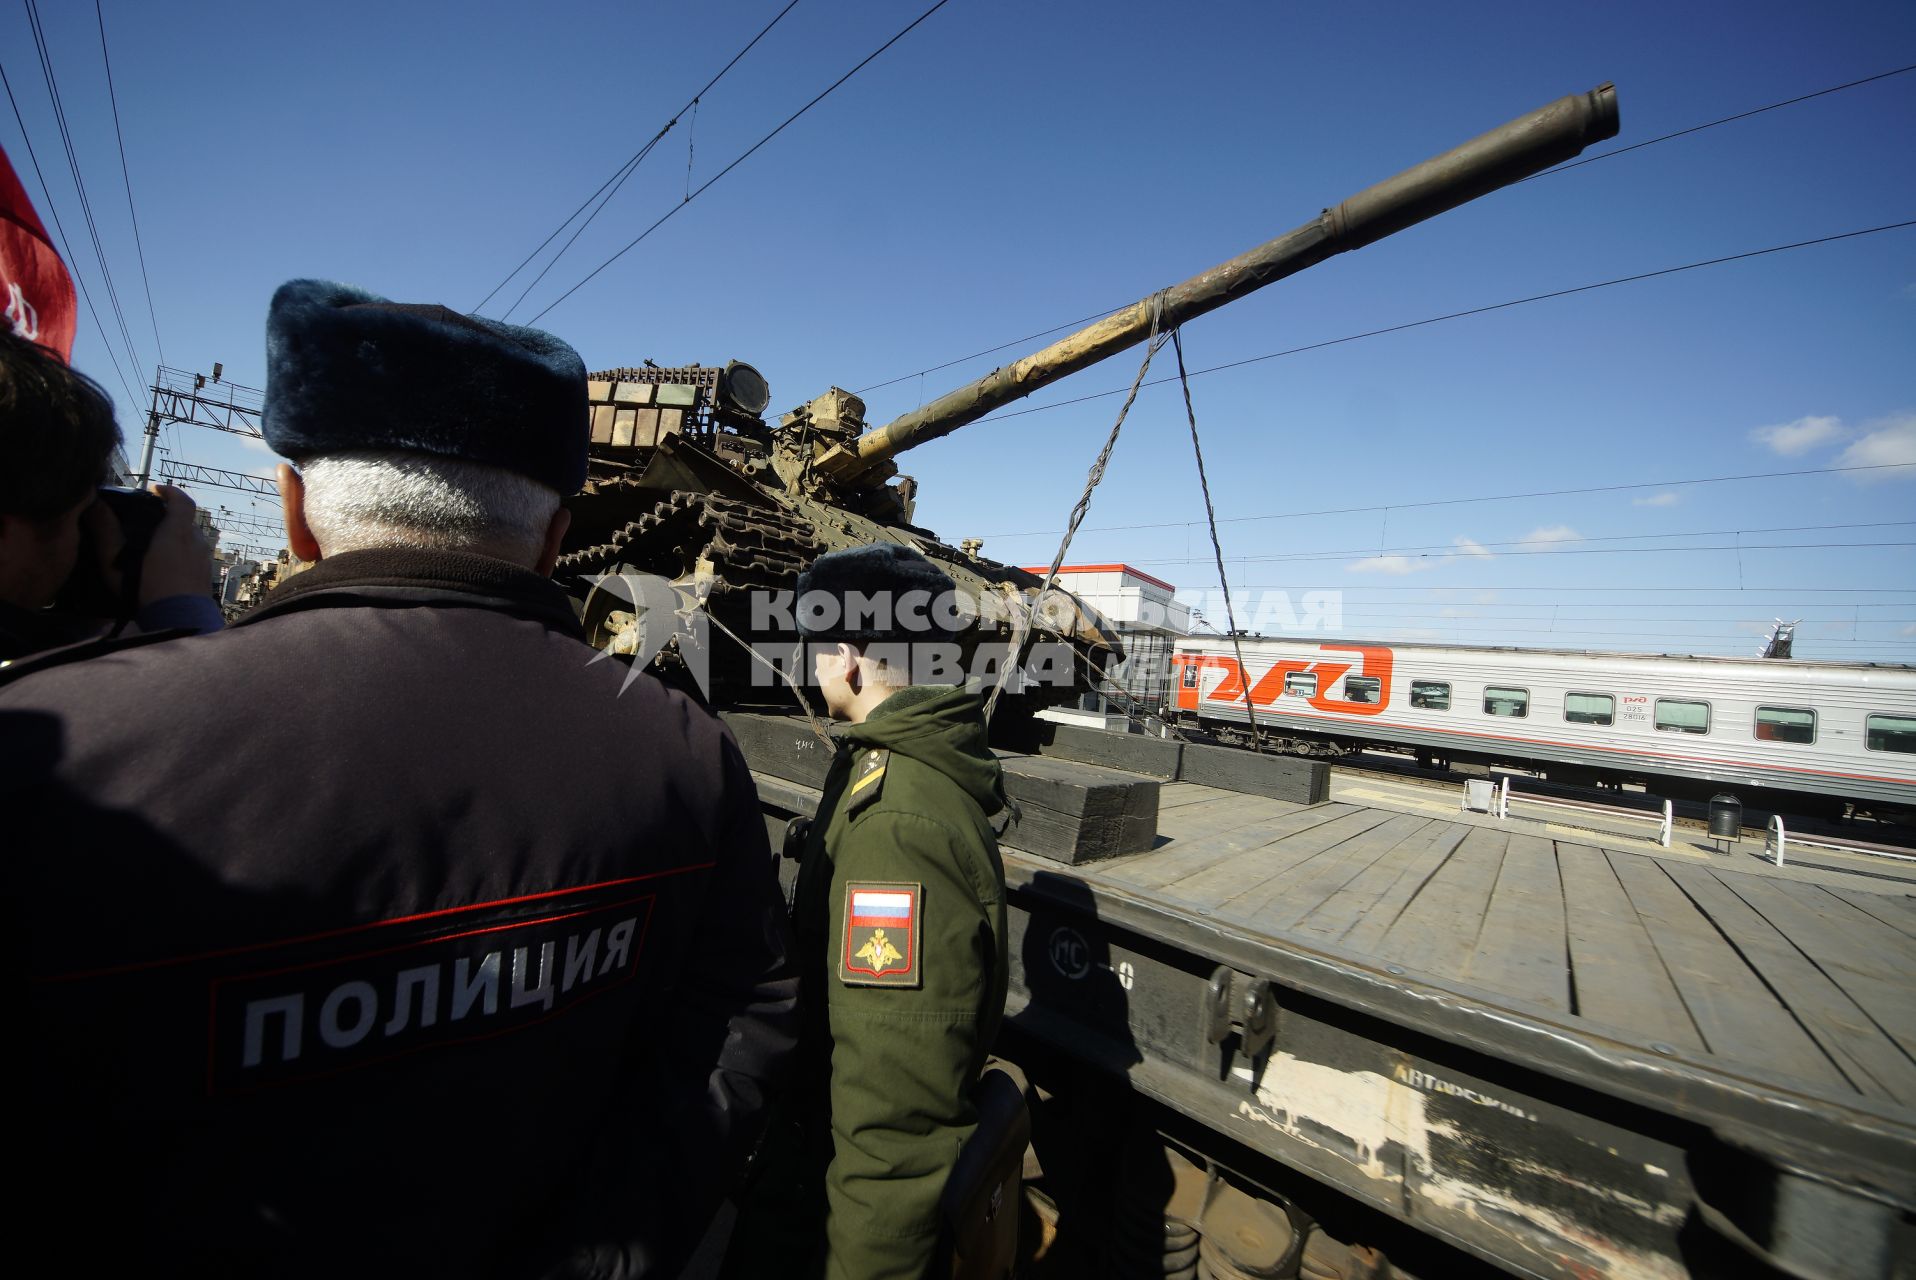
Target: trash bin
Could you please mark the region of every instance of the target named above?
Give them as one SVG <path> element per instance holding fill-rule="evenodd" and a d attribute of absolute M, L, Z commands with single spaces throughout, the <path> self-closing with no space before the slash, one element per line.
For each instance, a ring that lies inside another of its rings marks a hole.
<path fill-rule="evenodd" d="M 1483 813 L 1491 813 L 1495 802 L 1495 789 L 1492 782 L 1482 779 L 1470 779 L 1465 782 L 1464 800 L 1461 807 L 1468 811 Z"/>
<path fill-rule="evenodd" d="M 1712 797 L 1709 802 L 1708 834 L 1713 839 L 1737 840 L 1741 834 L 1743 805 L 1737 797 L 1725 794 L 1719 794 Z"/>

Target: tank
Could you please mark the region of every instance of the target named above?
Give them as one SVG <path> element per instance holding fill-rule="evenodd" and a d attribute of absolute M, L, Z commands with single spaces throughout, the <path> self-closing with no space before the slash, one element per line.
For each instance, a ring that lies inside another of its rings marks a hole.
<path fill-rule="evenodd" d="M 768 423 L 771 392 L 764 377 L 749 364 L 620 367 L 590 374 L 591 440 L 589 480 L 569 505 L 573 520 L 555 574 L 574 596 L 593 645 L 648 662 L 671 679 L 698 671 L 717 705 L 788 704 L 792 694 L 770 667 L 798 646 L 787 597 L 800 571 L 821 553 L 884 540 L 912 546 L 945 569 L 960 589 L 960 642 L 969 671 L 995 679 L 994 661 L 1022 640 L 1048 657 L 1044 678 L 1026 681 L 1015 667 L 1006 700 L 1025 712 L 1090 690 L 1123 652 L 1119 636 L 1096 611 L 1030 572 L 986 558 L 974 539 L 955 546 L 912 521 L 919 484 L 896 465 L 899 455 L 1150 338 L 1277 281 L 1565 161 L 1619 130 L 1615 90 L 1608 84 L 1560 99 L 1352 196 L 1307 223 L 878 426 L 868 424 L 862 399 L 834 385 Z M 701 611 L 718 629 L 686 626 Z"/>

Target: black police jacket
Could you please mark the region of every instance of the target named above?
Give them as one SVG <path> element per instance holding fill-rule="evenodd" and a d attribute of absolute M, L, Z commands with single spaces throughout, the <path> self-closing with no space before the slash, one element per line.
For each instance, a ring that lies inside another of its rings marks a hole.
<path fill-rule="evenodd" d="M 0 813 L 12 940 L 28 1003 L 14 1027 L 26 1143 L 12 1152 L 33 1193 L 15 1203 L 14 1248 L 89 1272 L 310 1275 L 668 1274 L 691 1247 L 738 1165 L 792 1045 L 795 993 L 765 830 L 743 757 L 717 719 L 689 699 L 612 661 L 593 661 L 564 596 L 546 579 L 484 556 L 370 550 L 337 556 L 288 581 L 242 623 L 221 634 L 146 644 L 29 671 L 0 689 Z"/>

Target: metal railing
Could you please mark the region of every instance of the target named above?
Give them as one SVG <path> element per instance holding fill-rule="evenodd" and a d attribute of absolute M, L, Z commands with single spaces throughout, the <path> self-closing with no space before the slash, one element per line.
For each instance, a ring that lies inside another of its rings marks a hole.
<path fill-rule="evenodd" d="M 1671 845 L 1674 815 L 1673 804 L 1669 799 L 1662 800 L 1660 813 L 1633 808 L 1607 805 L 1528 794 L 1515 797 L 1525 803 L 1600 815 L 1604 817 L 1630 819 L 1657 823 L 1659 828 L 1657 840 L 1661 847 L 1667 848 Z M 1481 781 L 1465 783 L 1465 796 L 1460 808 L 1486 812 L 1500 820 L 1508 818 L 1511 799 L 1510 778 L 1506 773 L 1488 796 L 1489 784 Z"/>
<path fill-rule="evenodd" d="M 1820 836 L 1809 836 L 1788 833 L 1781 815 L 1771 815 L 1766 832 L 1765 855 L 1779 867 L 1785 866 L 1786 850 L 1791 846 L 1800 845 L 1846 853 L 1863 854 L 1916 863 L 1916 853 L 1901 851 L 1883 845 L 1860 841 L 1848 841 Z"/>

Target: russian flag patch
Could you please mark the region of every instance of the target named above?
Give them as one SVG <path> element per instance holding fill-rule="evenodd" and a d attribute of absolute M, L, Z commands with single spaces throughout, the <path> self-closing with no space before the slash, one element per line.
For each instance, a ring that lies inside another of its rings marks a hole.
<path fill-rule="evenodd" d="M 848 882 L 839 975 L 845 985 L 919 987 L 923 984 L 917 947 L 922 899 L 922 885 L 914 882 Z"/>

